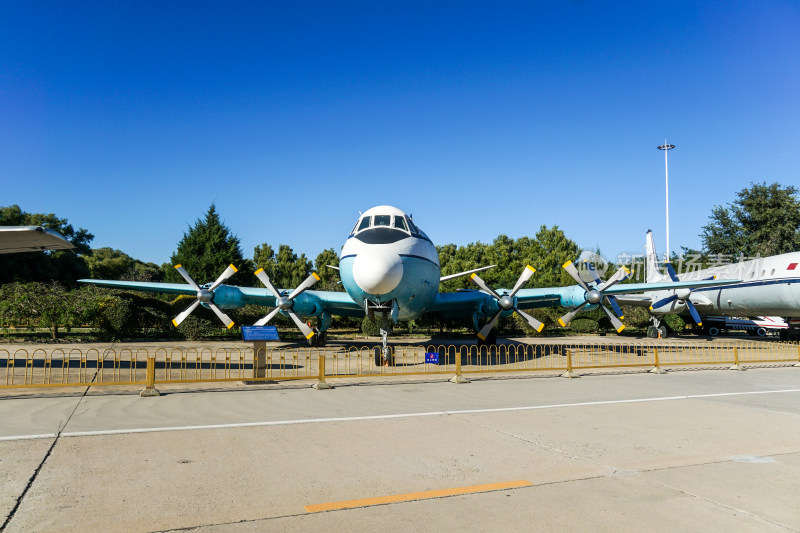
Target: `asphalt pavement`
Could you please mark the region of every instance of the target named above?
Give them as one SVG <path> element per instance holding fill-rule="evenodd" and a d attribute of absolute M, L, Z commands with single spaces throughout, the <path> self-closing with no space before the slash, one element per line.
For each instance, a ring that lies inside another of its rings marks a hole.
<path fill-rule="evenodd" d="M 340 383 L 332 390 L 315 390 L 306 385 L 283 388 L 238 385 L 207 390 L 172 387 L 162 397 L 140 398 L 135 390 L 99 389 L 21 394 L 5 391 L 0 400 L 0 522 L 7 531 L 330 531 L 361 529 L 395 531 L 507 530 L 512 531 L 800 531 L 800 368 L 783 367 L 736 370 L 679 370 L 664 375 L 625 373 L 566 379 L 550 376 L 478 377 L 468 384 L 392 379 L 377 383 Z"/>

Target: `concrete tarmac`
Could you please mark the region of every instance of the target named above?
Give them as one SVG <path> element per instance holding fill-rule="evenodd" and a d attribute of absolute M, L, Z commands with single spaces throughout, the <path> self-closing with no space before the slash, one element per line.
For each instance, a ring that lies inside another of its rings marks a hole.
<path fill-rule="evenodd" d="M 670 371 L 667 375 L 632 373 L 587 376 L 572 380 L 553 377 L 477 378 L 464 386 L 438 381 L 388 380 L 380 384 L 336 383 L 335 390 L 317 391 L 308 387 L 276 388 L 258 386 L 197 390 L 171 387 L 168 394 L 154 399 L 104 388 L 67 395 L 6 395 L 0 398 L 0 522 L 7 531 L 335 531 L 354 530 L 416 531 L 489 530 L 532 531 L 800 531 L 800 367 L 751 368 L 744 372 L 721 370 Z M 309 513 L 307 506 L 363 499 L 355 508 Z M 525 480 L 524 486 L 467 494 L 467 488 Z M 413 499 L 381 505 L 381 497 L 414 493 Z M 446 489 L 455 495 L 433 497 Z"/>

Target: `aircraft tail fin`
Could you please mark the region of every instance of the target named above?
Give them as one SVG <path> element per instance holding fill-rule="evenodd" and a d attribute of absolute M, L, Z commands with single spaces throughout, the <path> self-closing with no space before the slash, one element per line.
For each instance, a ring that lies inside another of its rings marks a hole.
<path fill-rule="evenodd" d="M 646 243 L 645 247 L 646 263 L 646 282 L 649 283 L 667 281 L 671 279 L 662 273 L 658 267 L 658 257 L 656 252 L 652 230 L 648 230 L 646 234 Z"/>

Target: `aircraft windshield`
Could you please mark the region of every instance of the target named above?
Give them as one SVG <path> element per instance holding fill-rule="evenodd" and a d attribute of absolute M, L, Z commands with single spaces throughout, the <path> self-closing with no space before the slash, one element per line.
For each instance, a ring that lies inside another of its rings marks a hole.
<path fill-rule="evenodd" d="M 409 217 L 403 215 L 381 214 L 371 215 L 363 216 L 357 222 L 353 230 L 353 234 L 358 233 L 373 228 L 389 228 L 402 231 L 418 237 L 421 233 Z"/>

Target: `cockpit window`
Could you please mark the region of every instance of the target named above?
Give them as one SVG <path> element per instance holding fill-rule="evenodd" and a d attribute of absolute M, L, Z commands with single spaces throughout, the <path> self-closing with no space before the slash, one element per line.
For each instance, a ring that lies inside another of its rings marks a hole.
<path fill-rule="evenodd" d="M 362 219 L 358 227 L 358 231 L 364 230 L 370 226 L 371 218 L 372 217 L 367 216 L 363 218 Z"/>
<path fill-rule="evenodd" d="M 409 231 L 407 227 L 406 223 L 403 217 L 401 216 L 395 216 L 394 219 L 394 227 L 398 229 L 401 229 L 405 231 Z"/>
<path fill-rule="evenodd" d="M 391 215 L 376 215 L 374 218 L 374 227 L 386 226 L 390 226 L 391 220 Z"/>
<path fill-rule="evenodd" d="M 410 228 L 411 233 L 414 234 L 420 233 L 419 232 L 418 228 L 414 225 L 413 221 L 409 218 L 407 219 L 406 219 Z"/>

